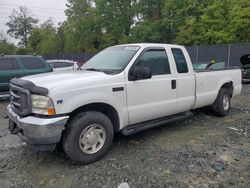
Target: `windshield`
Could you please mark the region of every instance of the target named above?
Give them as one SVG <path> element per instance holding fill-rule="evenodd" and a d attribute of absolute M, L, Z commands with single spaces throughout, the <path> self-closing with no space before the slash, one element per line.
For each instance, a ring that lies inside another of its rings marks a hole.
<path fill-rule="evenodd" d="M 110 72 L 119 72 L 123 70 L 133 57 L 140 48 L 139 46 L 114 46 L 116 47 L 111 47 L 104 50 L 99 53 L 86 62 L 81 68 L 83 70 L 97 71 Z"/>

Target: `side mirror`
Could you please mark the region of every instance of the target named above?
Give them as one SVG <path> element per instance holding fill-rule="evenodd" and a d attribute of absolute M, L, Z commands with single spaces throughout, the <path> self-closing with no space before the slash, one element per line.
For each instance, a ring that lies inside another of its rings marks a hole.
<path fill-rule="evenodd" d="M 146 79 L 150 79 L 152 76 L 151 70 L 147 67 L 139 67 L 135 66 L 130 75 L 130 80 L 134 80 L 132 81 Z"/>

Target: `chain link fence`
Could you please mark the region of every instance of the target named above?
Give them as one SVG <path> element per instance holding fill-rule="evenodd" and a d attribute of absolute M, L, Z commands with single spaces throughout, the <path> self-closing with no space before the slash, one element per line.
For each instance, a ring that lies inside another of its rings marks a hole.
<path fill-rule="evenodd" d="M 97 53 L 91 53 L 84 52 L 80 53 L 66 53 L 54 54 L 50 54 L 43 56 L 45 60 L 60 59 L 64 59 L 77 61 L 83 63 L 85 62 L 95 55 Z"/>
<path fill-rule="evenodd" d="M 228 66 L 241 66 L 240 59 L 241 56 L 245 54 L 250 54 L 250 43 L 246 43 L 244 44 L 235 44 L 215 45 L 193 46 L 188 46 L 186 47 L 189 54 L 193 63 L 199 63 L 215 61 L 216 62 L 226 62 Z M 96 54 L 94 53 L 71 53 L 67 54 L 63 53 L 61 54 L 57 54 L 45 55 L 44 57 L 46 60 L 51 59 L 66 59 L 73 60 L 81 62 L 85 62 L 93 56 Z"/>
<path fill-rule="evenodd" d="M 234 44 L 216 45 L 196 46 L 188 46 L 186 47 L 189 54 L 193 63 L 212 62 L 210 61 L 221 62 L 226 62 L 228 66 L 241 66 L 240 59 L 241 56 L 245 54 L 250 54 L 250 44 L 248 43 L 246 44 Z"/>

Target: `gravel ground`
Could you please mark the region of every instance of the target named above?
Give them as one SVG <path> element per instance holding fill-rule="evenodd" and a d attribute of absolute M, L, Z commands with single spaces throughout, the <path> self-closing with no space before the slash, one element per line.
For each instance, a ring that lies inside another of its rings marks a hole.
<path fill-rule="evenodd" d="M 15 135 L 10 135 L 7 129 L 8 121 L 5 116 L 7 102 L 0 102 L 0 187 L 73 187 L 90 187 L 117 188 L 121 182 L 127 182 L 131 188 L 160 187 L 209 187 L 213 188 L 222 187 L 250 187 L 250 102 L 250 85 L 244 85 L 241 96 L 234 98 L 232 102 L 232 108 L 229 115 L 223 118 L 216 117 L 207 109 L 193 111 L 195 115 L 191 118 L 181 122 L 169 124 L 127 137 L 120 135 L 116 135 L 113 146 L 109 153 L 101 160 L 93 164 L 81 166 L 74 165 L 65 157 L 63 153 L 58 151 L 52 152 L 43 152 L 35 151 L 24 143 Z"/>

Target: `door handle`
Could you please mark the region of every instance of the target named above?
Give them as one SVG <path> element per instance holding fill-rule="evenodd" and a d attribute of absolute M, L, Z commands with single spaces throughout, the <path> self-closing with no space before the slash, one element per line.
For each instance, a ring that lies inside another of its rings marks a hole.
<path fill-rule="evenodd" d="M 171 87 L 172 89 L 176 89 L 176 80 L 171 80 Z"/>

